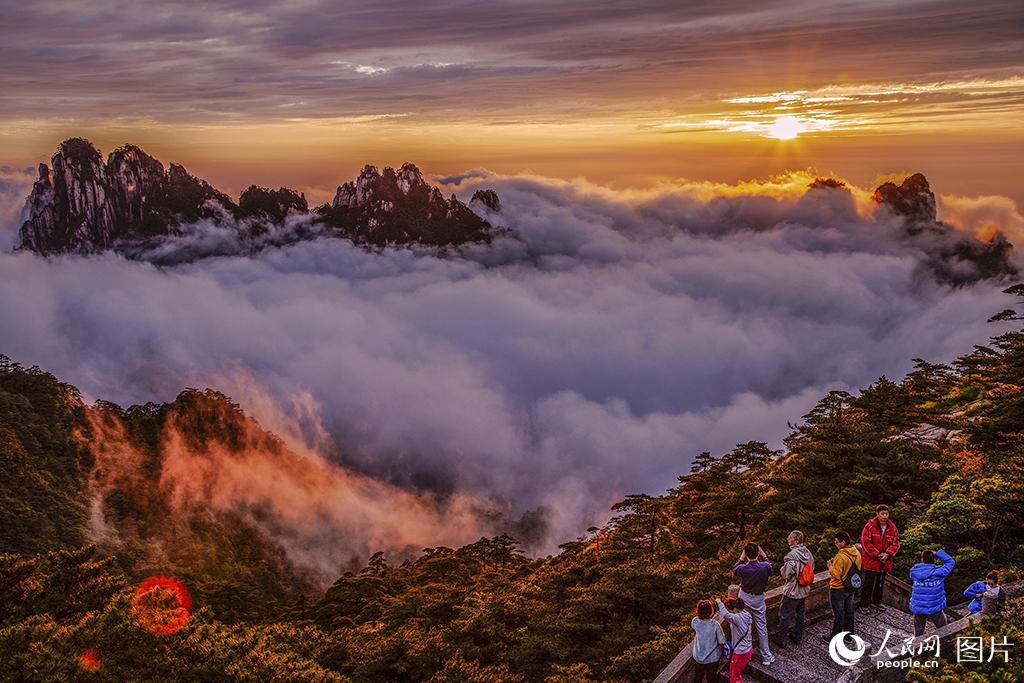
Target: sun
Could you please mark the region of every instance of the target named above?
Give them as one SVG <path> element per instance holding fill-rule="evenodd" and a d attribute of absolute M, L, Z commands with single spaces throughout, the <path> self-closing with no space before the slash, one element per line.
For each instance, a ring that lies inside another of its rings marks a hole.
<path fill-rule="evenodd" d="M 792 116 L 779 116 L 773 123 L 769 125 L 766 136 L 780 140 L 790 140 L 795 138 L 801 133 L 806 132 L 807 128 L 803 124 L 800 119 Z"/>

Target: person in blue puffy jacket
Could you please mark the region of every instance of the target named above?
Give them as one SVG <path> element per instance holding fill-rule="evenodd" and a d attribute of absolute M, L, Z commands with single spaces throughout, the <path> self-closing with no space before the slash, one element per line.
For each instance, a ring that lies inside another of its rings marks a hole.
<path fill-rule="evenodd" d="M 946 624 L 946 619 L 943 611 L 946 606 L 945 579 L 953 570 L 955 565 L 954 558 L 941 549 L 937 551 L 925 550 L 921 553 L 921 562 L 911 568 L 909 574 L 913 584 L 909 607 L 910 611 L 914 616 L 915 628 L 915 636 L 923 635 L 928 621 L 932 622 L 937 630 Z M 936 559 L 942 562 L 941 567 L 935 564 Z"/>
<path fill-rule="evenodd" d="M 978 581 L 970 585 L 964 592 L 964 596 L 972 600 L 968 607 L 969 614 L 977 614 L 982 611 L 986 614 L 998 611 L 1005 599 L 1005 592 L 999 584 L 1001 573 L 997 570 L 992 570 L 986 576 L 985 581 Z"/>

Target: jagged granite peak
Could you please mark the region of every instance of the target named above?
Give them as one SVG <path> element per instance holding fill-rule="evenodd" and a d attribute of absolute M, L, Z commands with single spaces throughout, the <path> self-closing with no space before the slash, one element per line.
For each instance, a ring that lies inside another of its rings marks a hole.
<path fill-rule="evenodd" d="M 925 176 L 919 172 L 908 177 L 898 186 L 892 182 L 886 182 L 876 188 L 873 194 L 873 200 L 880 206 L 884 205 L 894 214 L 903 218 L 908 227 L 925 226 L 936 222 L 936 199 Z"/>
<path fill-rule="evenodd" d="M 498 212 L 501 208 L 500 200 L 496 192 L 490 189 L 476 190 L 473 195 L 470 202 L 470 206 L 480 205 L 493 212 Z"/>
<path fill-rule="evenodd" d="M 404 195 L 408 195 L 414 188 L 426 187 L 426 184 L 418 167 L 411 163 L 406 162 L 400 168 L 397 174 L 397 182 L 399 189 Z"/>
<path fill-rule="evenodd" d="M 238 204 L 204 180 L 189 173 L 181 164 L 171 163 L 168 167 L 135 145 L 127 144 L 112 151 L 105 162 L 99 150 L 84 138 L 71 138 L 60 144 L 50 166 L 40 164 L 39 176 L 27 201 L 28 220 L 22 225 L 17 247 L 42 253 L 89 252 L 112 248 L 131 257 L 145 258 L 153 240 L 182 233 L 182 225 L 206 220 L 235 231 L 251 244 L 281 244 L 322 234 L 342 236 L 361 243 L 402 245 L 417 244 L 443 246 L 490 240 L 491 225 L 453 195 L 447 200 L 438 188 L 428 184 L 415 164 L 405 163 L 398 170 L 365 165 L 357 177 L 339 187 L 331 204 L 318 207 L 311 220 L 282 231 L 272 231 L 272 239 L 262 241 L 248 239 L 268 233 L 269 222 L 283 223 L 288 216 L 310 214 L 305 196 L 287 188 L 271 189 L 253 185 L 241 193 Z M 494 212 L 500 204 L 494 191 L 484 191 L 474 204 Z"/>
<path fill-rule="evenodd" d="M 34 182 L 32 190 L 26 201 L 25 211 L 31 218 L 21 226 L 19 238 L 19 245 L 23 248 L 46 254 L 48 241 L 50 236 L 57 234 L 59 218 L 57 214 L 55 192 L 52 181 L 52 173 L 46 163 L 40 163 L 38 167 L 38 179 Z"/>
<path fill-rule="evenodd" d="M 108 156 L 106 167 L 106 175 L 111 192 L 114 215 L 118 218 L 118 227 L 124 230 L 144 223 L 146 216 L 146 205 L 159 189 L 164 180 L 165 172 L 163 164 L 136 146 L 128 144 L 116 149 Z"/>
<path fill-rule="evenodd" d="M 416 243 L 441 246 L 489 240 L 491 227 L 487 221 L 477 215 L 454 195 L 446 199 L 439 188 L 430 186 L 414 163 L 405 163 L 396 171 L 391 167 L 384 167 L 382 172 L 373 166 L 365 166 L 356 179 L 340 185 L 331 204 L 316 209 L 326 222 L 354 240 L 376 245 Z"/>
<path fill-rule="evenodd" d="M 78 250 L 93 244 L 106 245 L 110 243 L 116 228 L 109 201 L 103 161 L 100 152 L 85 138 L 71 138 L 61 143 L 51 161 L 51 168 L 42 163 L 39 168 L 40 174 L 27 201 L 29 218 L 22 226 L 19 237 L 19 245 L 44 253 Z"/>
<path fill-rule="evenodd" d="M 888 181 L 875 189 L 871 199 L 902 220 L 904 236 L 928 255 L 928 265 L 936 277 L 942 281 L 959 286 L 985 279 L 1016 277 L 1019 271 L 1012 261 L 1013 246 L 1002 233 L 996 233 L 989 242 L 983 241 L 972 235 L 958 230 L 937 219 L 936 198 L 926 177 L 918 172 L 904 179 L 900 185 Z"/>
<path fill-rule="evenodd" d="M 251 185 L 240 194 L 239 201 L 239 211 L 242 216 L 261 216 L 276 221 L 282 221 L 288 214 L 301 214 L 308 213 L 309 209 L 304 193 L 298 193 L 293 190 L 282 187 L 277 190 L 273 190 L 255 185 Z"/>
<path fill-rule="evenodd" d="M 40 175 L 27 202 L 28 218 L 21 228 L 17 247 L 45 254 L 68 252 L 91 252 L 113 247 L 118 241 L 171 234 L 179 223 L 218 217 L 223 210 L 238 211 L 230 198 L 175 163 L 165 170 L 163 164 L 137 146 L 128 144 L 113 150 L 104 164 L 100 151 L 84 138 L 71 138 L 60 144 L 52 160 L 52 170 L 41 164 Z"/>

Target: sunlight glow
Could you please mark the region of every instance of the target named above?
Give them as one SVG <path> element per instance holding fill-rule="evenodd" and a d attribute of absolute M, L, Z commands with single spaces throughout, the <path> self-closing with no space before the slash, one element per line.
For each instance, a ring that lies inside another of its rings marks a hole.
<path fill-rule="evenodd" d="M 773 123 L 769 125 L 766 136 L 781 140 L 788 140 L 796 138 L 799 134 L 808 130 L 803 125 L 800 119 L 792 116 L 780 116 Z"/>

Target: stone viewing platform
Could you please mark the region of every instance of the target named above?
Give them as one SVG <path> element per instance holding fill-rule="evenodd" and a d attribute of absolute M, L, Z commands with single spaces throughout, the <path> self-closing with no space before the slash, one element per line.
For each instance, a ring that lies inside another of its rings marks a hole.
<path fill-rule="evenodd" d="M 915 657 L 911 654 L 888 657 L 884 653 L 876 659 L 871 656 L 883 643 L 887 630 L 891 633 L 885 649 L 898 652 L 906 639 L 913 636 L 914 626 L 913 616 L 908 609 L 911 585 L 892 575 L 886 577 L 882 609 L 857 609 L 854 632 L 865 640 L 866 654 L 853 666 L 841 666 L 830 657 L 828 637 L 832 624 L 832 614 L 828 596 L 828 571 L 816 574 L 806 605 L 807 628 L 800 646 L 790 643 L 785 648 L 771 647 L 776 660 L 771 666 L 763 666 L 755 644 L 755 655 L 744 672 L 744 679 L 769 683 L 888 683 L 902 680 L 907 669 L 893 666 L 879 668 L 876 662 L 930 658 L 932 650 Z M 956 609 L 946 608 L 949 623 L 937 632 L 929 625 L 924 636 L 914 641 L 915 646 L 938 634 L 943 652 L 955 652 L 955 635 L 968 626 L 969 619 Z M 692 643 L 687 645 L 657 677 L 654 683 L 689 683 L 693 677 Z M 766 592 L 768 627 L 771 632 L 776 626 L 783 587 Z M 723 665 L 718 680 L 727 681 L 727 667 Z"/>

